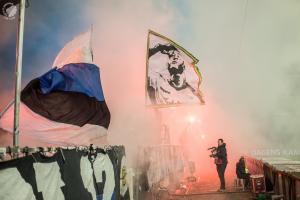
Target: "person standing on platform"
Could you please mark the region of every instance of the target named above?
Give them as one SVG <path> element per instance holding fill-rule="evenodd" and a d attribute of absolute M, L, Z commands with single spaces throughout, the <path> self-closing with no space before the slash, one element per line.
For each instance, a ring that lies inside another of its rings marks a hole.
<path fill-rule="evenodd" d="M 223 139 L 218 139 L 218 146 L 216 150 L 215 159 L 216 168 L 217 170 L 220 181 L 220 187 L 219 191 L 224 192 L 225 190 L 225 176 L 224 176 L 227 165 L 228 162 L 227 157 L 226 143 L 224 143 Z"/>
<path fill-rule="evenodd" d="M 250 173 L 248 173 L 248 171 L 246 167 L 245 157 L 244 159 L 243 155 L 236 164 L 236 174 L 238 179 L 242 179 L 246 182 L 244 182 L 245 189 L 248 189 L 250 185 Z"/>

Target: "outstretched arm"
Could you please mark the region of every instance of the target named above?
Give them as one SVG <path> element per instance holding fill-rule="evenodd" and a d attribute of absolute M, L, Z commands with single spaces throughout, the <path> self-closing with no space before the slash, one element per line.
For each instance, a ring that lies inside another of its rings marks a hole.
<path fill-rule="evenodd" d="M 173 45 L 169 44 L 165 45 L 159 44 L 154 47 L 149 49 L 148 57 L 150 58 L 153 55 L 159 52 L 160 52 L 164 54 L 169 54 L 167 53 L 171 50 L 177 50 Z"/>

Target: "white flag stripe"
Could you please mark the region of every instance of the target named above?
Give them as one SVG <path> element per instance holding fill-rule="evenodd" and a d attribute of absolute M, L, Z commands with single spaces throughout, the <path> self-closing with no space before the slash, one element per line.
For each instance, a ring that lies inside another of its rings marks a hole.
<path fill-rule="evenodd" d="M 92 53 L 91 42 L 92 31 L 90 28 L 90 30 L 78 36 L 77 36 L 72 40 L 66 44 L 58 54 L 54 62 L 52 67 L 56 67 L 60 68 L 65 65 L 71 63 L 93 63 L 93 57 Z"/>
<path fill-rule="evenodd" d="M 76 126 L 74 125 L 56 122 L 49 120 L 35 113 L 29 109 L 26 105 L 21 102 L 20 107 L 20 144 L 23 146 L 27 145 L 34 146 L 38 146 L 42 144 L 55 145 L 53 146 L 66 145 L 81 145 L 98 144 L 103 142 L 104 137 L 107 133 L 106 129 L 100 126 L 96 125 L 87 124 L 82 127 Z M 0 127 L 5 130 L 12 132 L 13 128 L 13 107 L 11 107 L 0 120 Z M 7 137 L 13 137 L 9 134 L 0 134 L 0 141 L 7 141 Z"/>

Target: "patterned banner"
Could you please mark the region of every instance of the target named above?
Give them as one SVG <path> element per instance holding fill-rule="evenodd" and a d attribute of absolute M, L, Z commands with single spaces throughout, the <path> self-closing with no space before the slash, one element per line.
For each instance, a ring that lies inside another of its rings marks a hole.
<path fill-rule="evenodd" d="M 129 200 L 129 190 L 126 180 L 125 153 L 124 147 L 120 146 L 115 146 L 105 151 L 102 149 L 97 149 L 92 153 L 85 151 L 80 151 L 76 149 L 70 150 L 63 150 L 59 151 L 50 157 L 48 157 L 40 153 L 35 153 L 29 156 L 0 163 L 0 199 L 3 200 L 89 200 Z"/>

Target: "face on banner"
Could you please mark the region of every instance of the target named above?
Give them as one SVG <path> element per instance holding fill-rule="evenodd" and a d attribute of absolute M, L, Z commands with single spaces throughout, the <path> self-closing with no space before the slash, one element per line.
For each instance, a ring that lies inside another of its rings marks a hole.
<path fill-rule="evenodd" d="M 199 86 L 201 81 L 201 76 L 197 67 L 195 64 L 199 61 L 181 47 L 169 39 L 150 30 L 148 37 L 148 45 L 147 68 L 147 79 L 146 88 L 147 92 L 146 103 L 147 105 L 162 106 L 169 106 L 181 104 L 203 103 L 203 101 L 199 90 Z"/>

